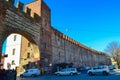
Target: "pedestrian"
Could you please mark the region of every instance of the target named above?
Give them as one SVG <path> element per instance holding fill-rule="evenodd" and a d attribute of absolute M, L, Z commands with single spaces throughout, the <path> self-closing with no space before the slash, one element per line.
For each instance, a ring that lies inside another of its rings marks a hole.
<path fill-rule="evenodd" d="M 6 70 L 6 80 L 9 80 L 9 70 Z"/>
<path fill-rule="evenodd" d="M 9 80 L 14 80 L 15 74 L 14 68 L 13 70 L 11 70 L 10 74 L 11 72 L 11 79 Z"/>
<path fill-rule="evenodd" d="M 15 70 L 13 70 L 13 72 L 14 80 L 16 80 L 17 71 Z"/>
<path fill-rule="evenodd" d="M 3 80 L 3 71 L 4 70 L 0 69 L 0 80 Z"/>
<path fill-rule="evenodd" d="M 8 70 L 7 76 L 7 80 L 14 80 L 13 77 L 13 75 L 12 70 Z"/>
<path fill-rule="evenodd" d="M 5 69 L 3 69 L 3 80 L 7 80 L 7 73 Z"/>

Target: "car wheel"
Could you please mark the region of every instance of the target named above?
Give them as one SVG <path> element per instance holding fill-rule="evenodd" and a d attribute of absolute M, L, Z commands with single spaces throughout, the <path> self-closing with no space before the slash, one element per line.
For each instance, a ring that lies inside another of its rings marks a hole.
<path fill-rule="evenodd" d="M 91 72 L 89 72 L 88 75 L 91 76 L 94 74 Z"/>
<path fill-rule="evenodd" d="M 60 76 L 60 74 L 58 73 L 55 75 Z"/>
<path fill-rule="evenodd" d="M 103 71 L 103 75 L 107 75 L 109 74 L 105 71 Z"/>
<path fill-rule="evenodd" d="M 20 75 L 20 78 L 23 78 L 23 75 Z"/>
<path fill-rule="evenodd" d="M 37 75 L 33 74 L 32 73 L 31 77 L 35 77 Z"/>

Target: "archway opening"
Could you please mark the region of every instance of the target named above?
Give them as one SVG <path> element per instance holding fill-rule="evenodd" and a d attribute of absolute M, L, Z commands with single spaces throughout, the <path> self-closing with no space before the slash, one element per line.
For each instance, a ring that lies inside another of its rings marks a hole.
<path fill-rule="evenodd" d="M 28 69 L 33 68 L 39 68 L 40 70 L 40 51 L 38 46 L 33 39 L 28 36 L 23 35 L 15 33 L 13 33 L 9 35 L 4 42 L 2 48 L 2 54 L 6 56 L 3 59 L 3 64 L 4 62 L 3 67 L 5 69 L 17 69 L 17 74 L 19 77 L 20 73 L 21 73 Z"/>

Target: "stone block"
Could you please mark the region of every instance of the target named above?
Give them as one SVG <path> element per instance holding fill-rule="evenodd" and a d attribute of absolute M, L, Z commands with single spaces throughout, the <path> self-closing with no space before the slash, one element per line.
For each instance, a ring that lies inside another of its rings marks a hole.
<path fill-rule="evenodd" d="M 19 2 L 18 5 L 18 9 L 22 11 L 23 11 L 24 5 L 23 3 Z"/>
<path fill-rule="evenodd" d="M 8 0 L 8 2 L 13 5 L 14 5 L 15 0 Z"/>

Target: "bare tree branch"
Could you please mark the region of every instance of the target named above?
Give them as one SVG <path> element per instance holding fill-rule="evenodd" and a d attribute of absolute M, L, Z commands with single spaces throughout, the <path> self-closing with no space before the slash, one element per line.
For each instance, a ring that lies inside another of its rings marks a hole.
<path fill-rule="evenodd" d="M 118 67 L 120 67 L 120 62 L 119 64 L 120 60 L 120 43 L 118 41 L 114 41 L 110 43 L 109 43 L 106 48 L 105 51 L 107 53 L 116 61 L 117 61 Z"/>

